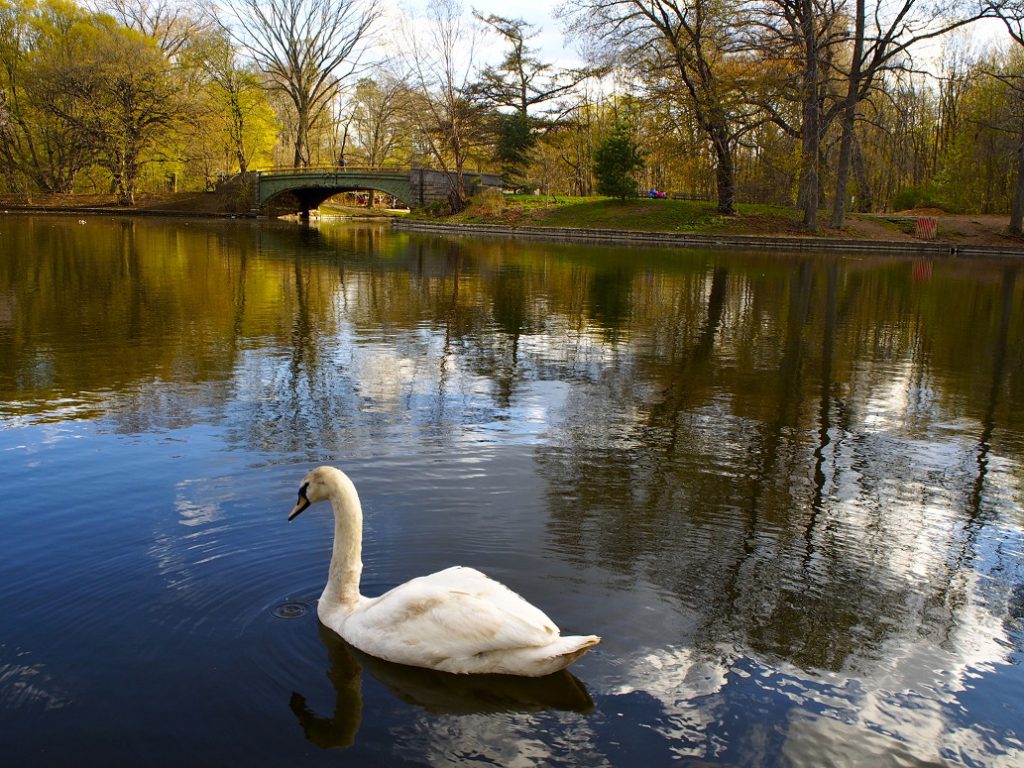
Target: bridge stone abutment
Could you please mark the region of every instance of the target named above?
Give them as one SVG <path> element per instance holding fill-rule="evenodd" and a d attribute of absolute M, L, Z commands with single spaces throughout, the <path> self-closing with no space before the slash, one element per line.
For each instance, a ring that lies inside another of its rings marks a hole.
<path fill-rule="evenodd" d="M 449 200 L 453 185 L 453 181 L 449 174 L 440 170 L 425 168 L 413 168 L 410 172 L 410 190 L 415 202 L 409 203 L 410 207 L 419 208 L 426 207 L 434 203 Z M 501 176 L 497 174 L 477 173 L 463 173 L 463 184 L 468 194 L 472 195 L 486 187 L 501 188 L 502 184 Z"/>

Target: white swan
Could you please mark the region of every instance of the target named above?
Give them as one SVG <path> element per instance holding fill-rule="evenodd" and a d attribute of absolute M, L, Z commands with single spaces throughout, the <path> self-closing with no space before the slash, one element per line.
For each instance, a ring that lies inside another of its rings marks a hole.
<path fill-rule="evenodd" d="M 404 583 L 375 599 L 360 596 L 362 513 L 359 498 L 352 481 L 338 469 L 322 465 L 304 477 L 289 522 L 315 501 L 331 500 L 335 518 L 334 544 L 327 583 L 318 603 L 317 612 L 321 622 L 363 652 L 392 662 L 454 673 L 495 673 L 536 677 L 562 670 L 601 640 L 596 635 L 561 637 L 558 629 L 545 614 L 506 587 L 472 568 L 454 567 Z"/>

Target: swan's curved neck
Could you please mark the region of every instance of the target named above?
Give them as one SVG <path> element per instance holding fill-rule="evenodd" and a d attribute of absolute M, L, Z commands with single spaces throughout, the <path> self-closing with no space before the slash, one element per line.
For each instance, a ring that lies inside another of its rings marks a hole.
<path fill-rule="evenodd" d="M 360 598 L 359 587 L 362 568 L 361 553 L 362 531 L 362 514 L 360 501 L 354 486 L 348 477 L 339 472 L 331 484 L 330 501 L 334 510 L 335 528 L 333 550 L 328 579 L 320 601 L 347 608 L 355 607 Z"/>

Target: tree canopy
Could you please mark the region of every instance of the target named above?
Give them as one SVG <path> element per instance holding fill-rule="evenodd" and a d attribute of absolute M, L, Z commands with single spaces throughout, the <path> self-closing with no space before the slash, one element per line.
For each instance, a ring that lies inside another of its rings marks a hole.
<path fill-rule="evenodd" d="M 617 122 L 612 128 L 610 132 L 597 146 L 594 153 L 594 173 L 597 183 L 597 190 L 600 194 L 621 199 L 636 196 L 638 187 L 636 173 L 644 164 L 640 149 L 631 134 L 630 126 L 622 122 Z"/>
<path fill-rule="evenodd" d="M 847 210 L 884 210 L 925 204 L 960 211 L 1011 213 L 1011 231 L 1020 232 L 1024 209 L 1024 108 L 1024 53 L 1021 0 L 898 0 L 565 0 L 558 13 L 587 54 L 586 60 L 569 67 L 542 54 L 538 27 L 511 14 L 471 13 L 455 0 L 431 0 L 423 14 L 403 21 L 375 0 L 231 0 L 212 9 L 193 0 L 96 0 L 90 7 L 70 0 L 0 0 L 0 191 L 21 195 L 113 192 L 123 203 L 174 184 L 208 189 L 221 178 L 272 165 L 432 166 L 449 174 L 453 210 L 468 203 L 465 173 L 501 170 L 510 188 L 560 194 L 633 193 L 638 185 L 716 201 L 719 212 L 730 215 L 739 201 L 799 206 L 806 230 L 843 225 Z M 1003 20 L 1005 35 L 991 44 L 977 45 L 962 31 L 984 14 Z M 615 157 L 628 160 L 609 187 Z"/>

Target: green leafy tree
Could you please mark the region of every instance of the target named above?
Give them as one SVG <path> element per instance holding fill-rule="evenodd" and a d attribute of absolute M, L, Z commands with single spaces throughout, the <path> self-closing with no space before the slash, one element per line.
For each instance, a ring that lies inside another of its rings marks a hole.
<path fill-rule="evenodd" d="M 586 69 L 563 69 L 542 61 L 528 42 L 539 34 L 539 29 L 522 19 L 510 18 L 492 14 L 486 16 L 474 11 L 475 17 L 496 33 L 507 46 L 504 57 L 497 66 L 488 66 L 481 71 L 479 82 L 473 85 L 473 93 L 491 108 L 503 110 L 498 119 L 497 130 L 497 157 L 507 182 L 522 184 L 540 133 L 552 127 L 571 107 L 565 103 L 577 101 L 577 86 L 593 73 Z M 542 119 L 538 113 L 543 113 L 547 119 Z"/>
<path fill-rule="evenodd" d="M 68 114 L 76 115 L 76 106 L 65 92 L 48 87 L 48 73 L 80 57 L 85 42 L 92 33 L 92 19 L 86 11 L 64 0 L 14 0 L 0 0 L 0 162 L 8 188 L 14 190 L 35 188 L 48 193 L 66 193 L 72 191 L 77 174 L 95 157 L 95 145 Z"/>
<path fill-rule="evenodd" d="M 499 114 L 497 118 L 497 133 L 496 158 L 500 164 L 502 173 L 507 184 L 521 186 L 524 180 L 524 170 L 529 164 L 533 150 L 536 144 L 536 138 L 531 129 L 531 118 L 527 115 L 517 112 L 510 114 Z"/>
<path fill-rule="evenodd" d="M 267 94 L 258 72 L 239 61 L 239 51 L 228 36 L 216 30 L 195 36 L 184 50 L 183 64 L 198 73 L 200 96 L 206 120 L 195 123 L 190 144 L 213 152 L 207 154 L 230 158 L 228 162 L 217 163 L 222 171 L 246 173 L 254 158 L 267 160 L 276 138 L 277 127 Z"/>
<path fill-rule="evenodd" d="M 622 199 L 637 196 L 637 181 L 635 175 L 644 165 L 643 155 L 638 145 L 634 140 L 628 125 L 621 122 L 615 124 L 610 134 L 599 143 L 594 152 L 594 163 L 593 170 L 597 183 L 597 191 L 601 194 Z"/>
<path fill-rule="evenodd" d="M 50 105 L 55 115 L 89 137 L 99 153 L 99 161 L 109 172 L 120 204 L 133 205 L 142 168 L 161 145 L 165 145 L 193 111 L 186 90 L 153 39 L 119 25 L 111 16 L 98 15 L 93 17 L 93 26 L 74 60 L 60 61 L 40 75 L 40 85 L 51 92 L 65 95 L 67 99 Z"/>

